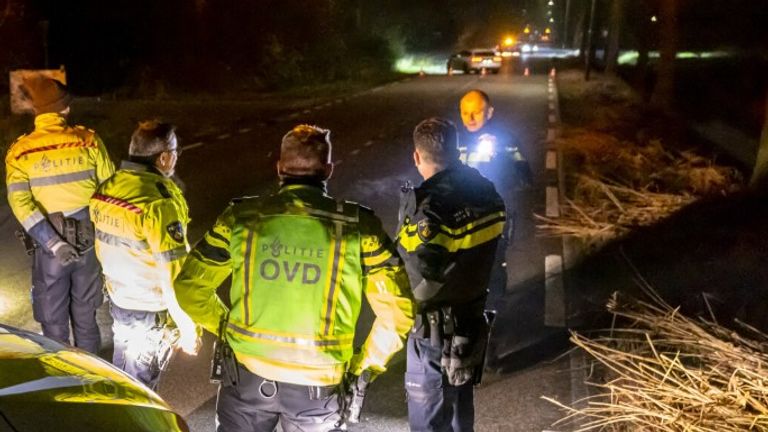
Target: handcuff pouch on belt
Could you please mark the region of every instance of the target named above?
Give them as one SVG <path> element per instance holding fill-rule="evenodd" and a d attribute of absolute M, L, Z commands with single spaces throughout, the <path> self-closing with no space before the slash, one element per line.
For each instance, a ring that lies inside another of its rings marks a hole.
<path fill-rule="evenodd" d="M 48 219 L 55 230 L 61 237 L 65 241 L 76 248 L 81 253 L 86 252 L 93 248 L 94 244 L 95 231 L 93 223 L 87 219 L 81 220 L 64 216 L 61 212 L 48 214 Z"/>

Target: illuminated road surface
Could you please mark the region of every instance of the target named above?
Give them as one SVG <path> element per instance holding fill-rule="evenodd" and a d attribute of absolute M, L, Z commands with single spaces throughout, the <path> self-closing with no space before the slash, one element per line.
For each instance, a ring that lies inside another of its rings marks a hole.
<path fill-rule="evenodd" d="M 546 155 L 544 145 L 549 125 L 547 74 L 525 76 L 507 67 L 500 75 L 434 76 L 416 77 L 363 92 L 304 104 L 299 108 L 286 109 L 278 104 L 262 111 L 252 109 L 237 121 L 217 113 L 215 102 L 205 115 L 165 115 L 166 119 L 186 126 L 187 135 L 196 121 L 212 121 L 219 127 L 201 139 L 189 139 L 177 173 L 186 184 L 193 221 L 190 229 L 192 241 L 200 238 L 232 196 L 263 193 L 275 184 L 276 151 L 282 135 L 297 123 L 310 123 L 331 129 L 336 170 L 329 186 L 331 194 L 368 205 L 384 220 L 387 231 L 394 232 L 400 185 L 409 179 L 418 185 L 419 179 L 412 162 L 411 130 L 420 120 L 432 116 L 446 116 L 457 120 L 458 99 L 467 89 L 480 88 L 491 94 L 497 117 L 521 138 L 524 153 L 529 159 L 537 180 L 534 189 L 513 196 L 518 200 L 519 226 L 516 238 L 508 252 L 509 298 L 525 299 L 526 306 L 494 333 L 494 352 L 499 358 L 531 343 L 543 334 L 542 309 L 544 254 L 533 232 L 533 212 L 543 213 L 545 201 L 543 174 Z M 559 413 L 538 397 L 545 395 L 568 401 L 571 396 L 567 360 L 541 364 L 512 372 L 511 356 L 492 360 L 504 374 L 491 374 L 477 393 L 477 431 L 529 431 L 547 429 Z M 161 387 L 161 395 L 181 413 L 189 418 L 193 431 L 212 431 L 216 387 L 207 383 L 211 339 L 209 334 L 203 352 L 195 358 L 177 355 Z M 39 331 L 31 316 L 29 301 L 29 258 L 24 255 L 13 236 L 15 223 L 5 203 L 0 208 L 1 256 L 0 321 Z M 364 422 L 351 429 L 363 431 L 407 431 L 402 380 L 403 356 L 372 387 L 372 395 L 363 414 Z M 100 316 L 106 345 L 110 345 L 108 315 L 103 307 Z M 104 356 L 112 347 L 105 346 Z"/>

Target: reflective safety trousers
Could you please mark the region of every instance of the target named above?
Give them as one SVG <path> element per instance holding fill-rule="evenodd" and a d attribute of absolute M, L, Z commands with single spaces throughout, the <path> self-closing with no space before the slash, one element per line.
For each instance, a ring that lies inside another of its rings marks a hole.
<path fill-rule="evenodd" d="M 16 218 L 27 232 L 41 245 L 46 245 L 53 239 L 57 239 L 58 235 L 45 217 L 49 214 L 59 212 L 70 215 L 86 207 L 96 187 L 114 173 L 114 166 L 102 141 L 95 132 L 81 126 L 69 127 L 64 117 L 55 113 L 39 114 L 35 119 L 35 131 L 21 137 L 9 148 L 6 157 L 6 178 L 9 204 Z"/>
<path fill-rule="evenodd" d="M 169 291 L 189 249 L 186 232 L 189 221 L 187 204 L 180 190 L 171 180 L 164 177 L 147 166 L 130 162 L 123 162 L 121 169 L 99 187 L 90 202 L 90 216 L 96 231 L 96 253 L 101 263 L 111 301 L 125 309 L 148 311 L 159 311 L 167 308 L 162 289 L 165 285 Z"/>
<path fill-rule="evenodd" d="M 371 211 L 349 202 L 338 202 L 324 194 L 322 188 L 308 185 L 289 185 L 272 197 L 247 199 L 234 203 L 222 214 L 214 227 L 193 250 L 175 284 L 178 302 L 191 317 L 210 331 L 216 332 L 218 321 L 226 312 L 215 294 L 216 288 L 228 275 L 232 274 L 231 301 L 226 337 L 240 361 L 250 370 L 268 379 L 306 385 L 336 385 L 348 368 L 357 374 L 366 369 L 381 373 L 390 357 L 403 347 L 403 339 L 413 322 L 413 305 L 406 275 L 392 243 Z M 364 293 L 376 315 L 372 329 L 359 355 L 353 357 L 353 340 Z"/>

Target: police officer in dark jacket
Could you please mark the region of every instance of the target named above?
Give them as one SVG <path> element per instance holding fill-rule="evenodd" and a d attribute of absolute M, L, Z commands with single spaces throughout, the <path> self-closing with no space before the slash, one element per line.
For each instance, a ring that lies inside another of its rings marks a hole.
<path fill-rule="evenodd" d="M 475 169 L 464 165 L 459 160 L 456 127 L 448 120 L 432 118 L 420 123 L 414 130 L 414 162 L 424 181 L 418 188 L 405 190 L 401 207 L 398 234 L 398 249 L 405 261 L 414 296 L 420 309 L 407 344 L 407 368 L 405 382 L 411 431 L 445 431 L 464 432 L 474 430 L 473 387 L 482 368 L 489 329 L 484 316 L 487 288 L 496 250 L 506 219 L 504 203 L 492 184 Z"/>

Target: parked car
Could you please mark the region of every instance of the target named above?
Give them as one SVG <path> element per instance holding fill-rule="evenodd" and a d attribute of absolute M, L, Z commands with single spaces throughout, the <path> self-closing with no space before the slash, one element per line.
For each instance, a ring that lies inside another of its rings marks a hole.
<path fill-rule="evenodd" d="M 454 54 L 450 57 L 447 63 L 447 70 L 449 74 L 455 71 L 461 71 L 465 73 L 480 72 L 484 69 L 489 72 L 498 73 L 502 64 L 502 58 L 500 54 L 491 49 L 476 49 L 472 50 L 464 50 Z"/>
<path fill-rule="evenodd" d="M 67 346 L 37 334 L 9 326 L 0 324 L 0 431 L 28 432 L 33 431 L 107 431 L 111 432 L 136 431 L 156 432 L 161 431 L 188 431 L 188 427 L 181 416 L 177 414 L 154 392 L 111 364 L 87 352 Z"/>

